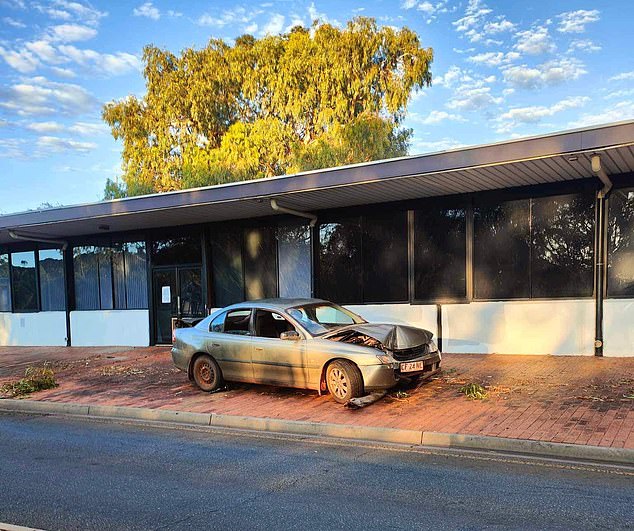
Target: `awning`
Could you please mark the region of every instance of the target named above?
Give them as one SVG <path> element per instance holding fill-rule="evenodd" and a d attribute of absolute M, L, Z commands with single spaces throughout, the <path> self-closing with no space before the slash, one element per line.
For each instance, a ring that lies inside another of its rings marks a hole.
<path fill-rule="evenodd" d="M 102 233 L 105 225 L 108 233 L 274 215 L 269 199 L 275 198 L 283 206 L 307 212 L 333 208 L 465 193 L 592 178 L 590 156 L 600 153 L 603 167 L 609 175 L 634 172 L 634 120 L 535 137 L 329 169 L 320 170 L 285 176 L 144 196 L 11 214 L 0 217 L 0 244 L 13 241 L 8 230 L 46 238 L 63 238 Z"/>

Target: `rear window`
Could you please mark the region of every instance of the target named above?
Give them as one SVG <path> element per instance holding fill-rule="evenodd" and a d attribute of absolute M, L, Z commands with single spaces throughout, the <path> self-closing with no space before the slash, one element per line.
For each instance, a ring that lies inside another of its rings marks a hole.
<path fill-rule="evenodd" d="M 209 331 L 212 332 L 222 332 L 226 315 L 226 311 L 217 316 L 210 322 L 209 327 Z"/>
<path fill-rule="evenodd" d="M 250 324 L 251 310 L 235 310 L 227 313 L 224 322 L 224 332 L 229 334 L 240 335 L 250 335 Z"/>

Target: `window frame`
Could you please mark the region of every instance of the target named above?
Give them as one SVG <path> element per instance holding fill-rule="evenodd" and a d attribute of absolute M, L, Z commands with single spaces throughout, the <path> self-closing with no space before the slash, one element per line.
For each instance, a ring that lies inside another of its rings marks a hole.
<path fill-rule="evenodd" d="M 256 335 L 257 327 L 257 313 L 261 311 L 263 312 L 267 312 L 271 314 L 276 314 L 283 318 L 286 322 L 292 326 L 295 331 L 299 333 L 301 338 L 305 340 L 305 335 L 302 329 L 292 320 L 288 316 L 284 314 L 282 310 L 273 310 L 268 308 L 256 307 L 252 307 L 252 318 L 253 332 L 251 337 L 255 339 L 266 340 L 275 340 L 282 341 L 281 337 L 274 337 L 260 336 Z"/>
<path fill-rule="evenodd" d="M 612 207 L 612 193 L 607 198 L 607 202 L 605 212 L 606 227 L 605 236 L 605 283 L 604 298 L 607 299 L 622 300 L 626 299 L 633 300 L 634 296 L 625 294 L 621 295 L 610 294 L 610 269 L 609 267 L 611 251 L 610 230 L 609 224 L 610 220 L 610 211 Z M 617 190 L 634 192 L 634 182 L 621 184 L 614 187 L 613 192 Z M 596 241 L 595 243 L 595 254 L 596 252 Z"/>
<path fill-rule="evenodd" d="M 41 312 L 40 278 L 39 277 L 39 250 L 37 247 L 34 249 L 23 249 L 9 252 L 9 274 L 11 294 L 11 313 L 16 314 L 28 314 Z M 16 310 L 16 303 L 15 290 L 13 274 L 14 265 L 13 264 L 13 255 L 23 253 L 26 252 L 32 252 L 34 256 L 35 285 L 36 297 L 36 309 L 26 309 Z"/>

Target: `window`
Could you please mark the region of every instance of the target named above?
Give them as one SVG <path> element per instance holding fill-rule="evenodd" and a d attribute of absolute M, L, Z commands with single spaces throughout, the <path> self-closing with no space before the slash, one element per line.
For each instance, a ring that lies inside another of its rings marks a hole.
<path fill-rule="evenodd" d="M 594 253 L 594 211 L 595 199 L 593 193 L 533 199 L 531 213 L 532 222 L 531 277 L 531 296 L 535 298 L 560 297 L 589 297 L 593 295 L 594 273 L 593 257 Z"/>
<path fill-rule="evenodd" d="M 608 229 L 609 238 L 608 247 L 608 295 L 619 297 L 634 297 L 634 189 L 612 190 L 609 200 Z"/>
<path fill-rule="evenodd" d="M 466 210 L 462 208 L 447 208 L 431 206 L 414 212 L 414 299 L 419 300 L 452 299 L 462 299 L 466 297 Z"/>
<path fill-rule="evenodd" d="M 363 219 L 363 239 L 362 243 L 363 257 L 363 302 L 396 302 L 408 300 L 408 280 L 407 213 L 403 211 L 365 217 Z"/>
<path fill-rule="evenodd" d="M 153 265 L 201 264 L 202 258 L 202 254 L 201 239 L 199 235 L 192 235 L 190 236 L 181 236 L 153 241 L 151 245 L 152 259 Z"/>
<path fill-rule="evenodd" d="M 235 310 L 227 313 L 224 324 L 224 332 L 229 334 L 240 335 L 250 335 L 250 324 L 251 310 Z"/>
<path fill-rule="evenodd" d="M 295 327 L 288 322 L 283 316 L 278 313 L 265 310 L 257 310 L 255 318 L 255 335 L 258 337 L 271 338 L 275 338 L 279 339 L 281 334 L 288 331 L 295 331 Z"/>
<path fill-rule="evenodd" d="M 325 303 L 315 303 L 307 305 L 295 307 L 288 310 L 289 315 L 298 321 L 309 332 L 313 335 L 320 335 L 325 334 L 329 329 L 344 325 L 366 323 L 361 317 L 337 305 Z"/>
<path fill-rule="evenodd" d="M 277 296 L 277 268 L 276 257 L 277 253 L 275 231 L 273 227 L 246 228 L 244 235 L 244 269 L 245 295 L 247 300 L 253 300 Z"/>
<path fill-rule="evenodd" d="M 13 290 L 13 308 L 14 312 L 26 312 L 39 311 L 37 282 L 36 259 L 35 251 L 27 251 L 25 252 L 11 253 L 11 278 Z"/>
<path fill-rule="evenodd" d="M 103 246 L 92 246 L 74 247 L 75 306 L 77 310 L 122 309 L 142 309 L 148 307 L 147 296 L 147 272 L 145 242 L 127 242 Z"/>
<path fill-rule="evenodd" d="M 64 311 L 66 306 L 65 301 L 65 283 L 64 260 L 63 253 L 60 249 L 39 250 L 39 271 L 41 311 Z"/>
<path fill-rule="evenodd" d="M 232 231 L 213 232 L 213 239 L 211 244 L 213 284 L 215 306 L 222 307 L 244 300 L 244 288 L 242 258 L 242 242 L 241 233 Z"/>
<path fill-rule="evenodd" d="M 223 328 L 226 315 L 227 314 L 223 312 L 212 320 L 209 326 L 209 331 L 212 332 L 216 333 L 223 332 Z"/>
<path fill-rule="evenodd" d="M 11 311 L 11 296 L 10 277 L 9 254 L 0 254 L 0 312 L 7 312 Z"/>
<path fill-rule="evenodd" d="M 310 228 L 306 225 L 279 226 L 277 232 L 278 258 L 279 270 L 278 275 L 279 297 L 310 297 L 312 292 L 311 273 L 311 247 Z"/>
<path fill-rule="evenodd" d="M 322 224 L 319 229 L 319 243 L 318 268 L 319 276 L 318 280 L 319 296 L 323 298 L 343 303 L 360 303 L 363 299 L 362 282 L 363 276 L 361 221 L 359 217 L 337 222 Z"/>
<path fill-rule="evenodd" d="M 530 294 L 529 266 L 530 262 L 530 200 L 518 200 L 474 208 L 474 297 L 480 299 L 499 299 L 528 298 Z"/>

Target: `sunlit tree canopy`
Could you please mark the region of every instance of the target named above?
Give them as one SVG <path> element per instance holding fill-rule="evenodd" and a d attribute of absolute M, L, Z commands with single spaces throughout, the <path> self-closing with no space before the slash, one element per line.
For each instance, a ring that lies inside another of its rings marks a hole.
<path fill-rule="evenodd" d="M 125 194 L 133 195 L 272 176 L 300 171 L 399 156 L 407 153 L 411 131 L 401 125 L 409 101 L 414 91 L 430 84 L 433 51 L 422 46 L 416 33 L 406 28 L 379 27 L 372 18 L 355 18 L 343 28 L 315 23 L 312 28 L 295 27 L 287 34 L 257 39 L 249 35 L 238 37 L 233 45 L 213 38 L 203 50 L 186 49 L 177 55 L 150 45 L 144 49 L 146 93 L 141 99 L 133 96 L 104 105 L 103 118 L 111 128 L 114 138 L 122 141 L 122 187 L 109 180 L 105 196 L 112 198 Z"/>

